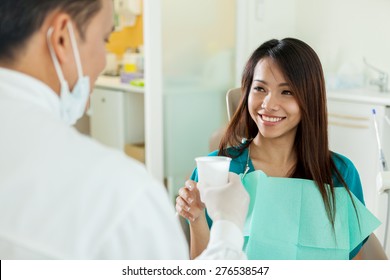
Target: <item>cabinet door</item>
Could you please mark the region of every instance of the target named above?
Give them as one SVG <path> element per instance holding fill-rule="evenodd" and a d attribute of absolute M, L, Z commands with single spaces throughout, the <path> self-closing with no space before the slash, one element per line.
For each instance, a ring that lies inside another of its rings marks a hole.
<path fill-rule="evenodd" d="M 114 90 L 102 89 L 96 88 L 91 96 L 91 115 L 90 119 L 91 123 L 91 136 L 95 139 L 104 144 L 118 149 L 123 150 L 125 144 L 124 141 L 125 137 L 124 124 L 123 92 Z"/>
<path fill-rule="evenodd" d="M 360 175 L 362 183 L 366 207 L 384 223 L 385 221 L 385 203 L 383 195 L 377 193 L 376 178 L 379 171 L 379 156 L 378 147 L 372 113 L 372 109 L 375 108 L 379 125 L 381 139 L 385 140 L 383 137 L 385 106 L 381 105 L 375 105 L 329 100 L 328 101 L 329 140 L 331 150 L 346 156 L 354 163 Z M 377 233 L 379 239 L 383 242 L 384 225 L 382 224 Z M 386 141 L 382 141 L 382 145 L 388 145 Z"/>
<path fill-rule="evenodd" d="M 384 106 L 375 106 L 367 104 L 363 104 L 338 101 L 328 101 L 329 140 L 331 150 L 343 154 L 352 160 L 359 172 L 361 178 L 366 204 L 371 211 L 376 212 L 376 176 L 378 171 L 379 163 L 378 147 L 371 111 L 375 108 L 379 118 L 384 115 Z"/>

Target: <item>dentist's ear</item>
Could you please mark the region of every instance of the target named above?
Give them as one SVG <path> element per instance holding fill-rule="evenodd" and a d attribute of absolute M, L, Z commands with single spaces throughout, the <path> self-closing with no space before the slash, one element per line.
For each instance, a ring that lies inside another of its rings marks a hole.
<path fill-rule="evenodd" d="M 50 40 L 51 45 L 56 55 L 58 60 L 61 65 L 73 60 L 73 53 L 69 33 L 67 26 L 68 22 L 71 22 L 71 19 L 69 15 L 64 13 L 60 13 L 55 15 L 50 21 L 49 27 L 47 32 L 48 32 L 47 40 Z"/>

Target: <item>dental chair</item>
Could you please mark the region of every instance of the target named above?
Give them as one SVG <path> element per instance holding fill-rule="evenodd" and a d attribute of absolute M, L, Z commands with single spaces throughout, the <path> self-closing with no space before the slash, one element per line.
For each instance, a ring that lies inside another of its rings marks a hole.
<path fill-rule="evenodd" d="M 373 232 L 365 243 L 362 248 L 362 260 L 386 260 L 388 259 L 383 248 L 381 244 Z M 234 114 L 239 104 L 241 96 L 241 88 L 234 88 L 227 91 L 226 98 L 228 119 L 230 120 Z M 209 143 L 210 151 L 213 151 L 217 149 L 221 139 L 227 127 L 223 127 L 214 133 L 211 137 Z"/>
<path fill-rule="evenodd" d="M 226 99 L 227 109 L 228 120 L 230 121 L 239 104 L 240 99 L 241 95 L 241 88 L 233 88 L 228 91 L 226 95 Z M 209 143 L 209 150 L 210 152 L 218 149 L 221 139 L 225 132 L 226 128 L 226 126 L 224 126 L 213 133 L 210 138 Z"/>

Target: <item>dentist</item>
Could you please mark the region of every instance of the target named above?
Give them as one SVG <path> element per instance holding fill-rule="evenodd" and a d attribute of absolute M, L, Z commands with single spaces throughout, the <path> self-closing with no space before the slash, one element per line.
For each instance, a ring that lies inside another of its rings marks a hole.
<path fill-rule="evenodd" d="M 113 0 L 0 0 L 0 228 L 0 259 L 189 259 L 188 246 L 163 186 L 150 177 L 143 166 L 119 152 L 106 147 L 79 133 L 71 126 L 83 115 L 95 81 L 105 65 L 105 45 L 113 29 Z M 201 257 L 205 259 L 236 259 L 245 258 L 241 250 L 243 244 L 242 227 L 247 211 L 249 198 L 236 174 L 230 174 L 230 183 L 207 192 L 201 192 L 203 202 L 208 206 L 209 213 L 214 222 L 208 247 Z M 229 208 L 224 204 L 230 200 Z"/>

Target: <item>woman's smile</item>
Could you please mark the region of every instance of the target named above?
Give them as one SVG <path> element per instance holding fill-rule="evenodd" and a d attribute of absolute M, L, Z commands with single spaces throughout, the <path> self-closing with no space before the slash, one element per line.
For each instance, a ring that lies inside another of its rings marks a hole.
<path fill-rule="evenodd" d="M 264 124 L 265 125 L 275 125 L 279 123 L 287 117 L 283 117 L 273 116 L 263 114 L 259 114 L 260 117 Z"/>

